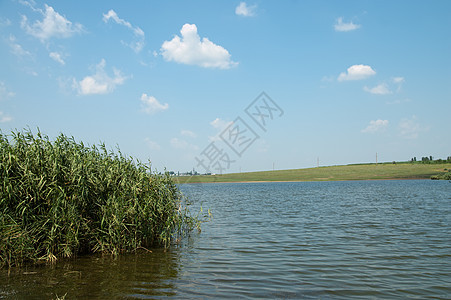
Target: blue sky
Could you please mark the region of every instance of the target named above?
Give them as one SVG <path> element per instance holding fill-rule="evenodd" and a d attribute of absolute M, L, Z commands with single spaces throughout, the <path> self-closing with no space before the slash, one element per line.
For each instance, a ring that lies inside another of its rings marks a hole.
<path fill-rule="evenodd" d="M 91 145 L 105 142 L 110 149 L 119 146 L 122 152 L 145 162 L 150 159 L 154 168 L 183 171 L 194 168 L 200 172 L 210 171 L 214 173 L 299 168 L 316 166 L 318 158 L 320 165 L 374 162 L 377 151 L 379 161 L 407 160 L 414 156 L 432 156 L 442 158 L 451 155 L 451 1 L 139 1 L 49 1 L 1 0 L 0 6 L 0 127 L 3 133 L 28 127 L 36 131 L 37 127 L 52 138 L 62 132 Z"/>

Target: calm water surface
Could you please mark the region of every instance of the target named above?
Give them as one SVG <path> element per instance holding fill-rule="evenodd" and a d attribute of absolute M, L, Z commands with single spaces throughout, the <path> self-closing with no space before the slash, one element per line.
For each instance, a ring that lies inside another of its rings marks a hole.
<path fill-rule="evenodd" d="M 408 181 L 367 181 L 276 183 L 195 184 L 181 186 L 182 191 L 205 209 L 209 207 L 213 215 L 212 221 L 203 225 L 202 233 L 194 234 L 169 251 L 154 248 L 152 253 L 122 256 L 116 259 L 106 256 L 89 256 L 70 261 L 62 261 L 51 267 L 31 267 L 19 270 L 0 271 L 0 298 L 25 299 L 52 299 L 66 295 L 66 299 L 107 298 L 284 298 L 308 299 L 391 298 L 434 298 L 451 299 L 451 184 L 447 181 L 412 180 Z"/>

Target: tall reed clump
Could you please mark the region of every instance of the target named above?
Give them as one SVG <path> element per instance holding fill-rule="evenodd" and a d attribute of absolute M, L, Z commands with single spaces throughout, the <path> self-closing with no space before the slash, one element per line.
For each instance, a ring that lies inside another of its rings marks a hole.
<path fill-rule="evenodd" d="M 102 252 L 116 254 L 159 245 L 167 246 L 173 241 L 199 224 L 198 220 L 189 214 L 188 205 L 169 175 L 159 175 L 151 173 L 147 167 L 131 158 L 124 157 L 120 152 L 108 151 L 104 145 L 88 147 L 84 144 L 62 134 L 53 141 L 39 132 L 35 135 L 29 130 L 13 132 L 9 135 L 0 134 L 0 267 L 19 265 L 25 262 L 54 261 L 59 257 L 70 257 L 80 254 Z"/>

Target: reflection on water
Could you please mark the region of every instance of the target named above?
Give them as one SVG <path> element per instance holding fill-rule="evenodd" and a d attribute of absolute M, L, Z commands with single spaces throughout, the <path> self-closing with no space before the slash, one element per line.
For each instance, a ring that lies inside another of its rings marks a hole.
<path fill-rule="evenodd" d="M 451 184 L 445 181 L 368 181 L 362 182 L 247 183 L 233 184 L 201 184 L 183 185 L 181 190 L 198 204 L 210 208 L 214 219 L 203 226 L 202 234 L 195 233 L 171 250 L 153 249 L 153 253 L 122 256 L 116 259 L 108 257 L 83 257 L 72 261 L 60 262 L 55 266 L 30 268 L 24 270 L 0 271 L 0 298 L 24 298 L 51 299 L 67 294 L 66 299 L 89 298 L 223 298 L 296 298 L 347 299 L 351 297 L 378 298 L 448 298 L 451 293 Z"/>
<path fill-rule="evenodd" d="M 127 255 L 114 258 L 110 256 L 89 256 L 78 258 L 74 260 L 58 261 L 57 265 L 47 266 L 29 267 L 25 269 L 12 269 L 10 274 L 6 271 L 0 273 L 0 298 L 31 299 L 55 299 L 66 295 L 66 299 L 101 299 L 147 297 L 151 298 L 175 295 L 172 279 L 177 278 L 178 270 L 178 260 L 177 253 L 164 251 L 164 249 L 153 249 L 152 253 L 142 253 L 135 255 Z"/>

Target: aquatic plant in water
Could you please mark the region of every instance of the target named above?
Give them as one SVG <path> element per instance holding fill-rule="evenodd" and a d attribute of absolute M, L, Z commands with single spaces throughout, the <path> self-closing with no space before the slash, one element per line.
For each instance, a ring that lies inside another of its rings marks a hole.
<path fill-rule="evenodd" d="M 52 262 L 61 257 L 71 257 L 81 254 L 102 252 L 116 254 L 159 245 L 169 246 L 173 241 L 200 224 L 197 218 L 191 216 L 186 202 L 168 174 L 162 175 L 151 173 L 148 167 L 132 158 L 124 157 L 118 148 L 117 152 L 107 150 L 104 144 L 89 147 L 71 137 L 61 134 L 53 141 L 40 132 L 35 135 L 29 130 L 12 132 L 8 135 L 0 133 L 0 267 L 19 265 L 28 261 L 34 262 L 43 261 Z"/>

